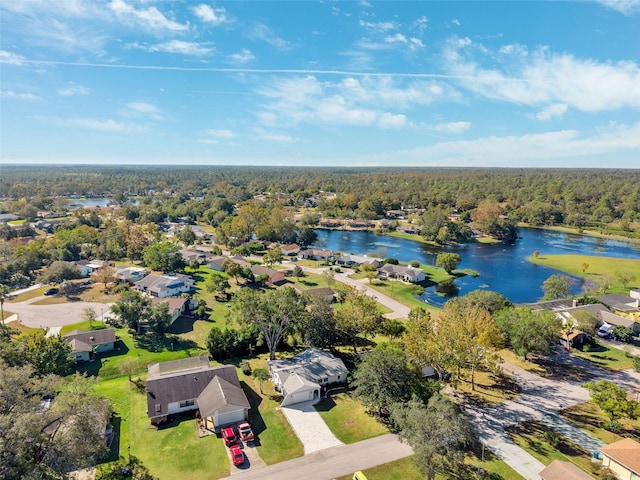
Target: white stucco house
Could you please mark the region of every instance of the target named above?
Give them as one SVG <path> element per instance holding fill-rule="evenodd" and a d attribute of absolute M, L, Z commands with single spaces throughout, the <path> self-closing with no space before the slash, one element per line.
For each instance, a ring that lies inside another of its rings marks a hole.
<path fill-rule="evenodd" d="M 64 336 L 65 341 L 71 345 L 71 356 L 74 363 L 89 361 L 93 359 L 96 354 L 107 352 L 114 350 L 117 339 L 113 327 L 106 329 L 102 329 L 89 331 L 83 330 L 75 330 Z"/>
<path fill-rule="evenodd" d="M 139 267 L 121 266 L 117 267 L 114 275 L 117 280 L 123 282 L 133 283 L 138 281 L 142 279 L 149 274 L 149 271 L 143 268 Z"/>
<path fill-rule="evenodd" d="M 274 360 L 268 361 L 269 370 L 276 389 L 281 392 L 284 398 L 281 405 L 285 406 L 308 401 L 316 402 L 320 400 L 322 388 L 328 386 L 347 382 L 348 371 L 342 360 L 323 350 L 310 348 L 290 359 Z"/>

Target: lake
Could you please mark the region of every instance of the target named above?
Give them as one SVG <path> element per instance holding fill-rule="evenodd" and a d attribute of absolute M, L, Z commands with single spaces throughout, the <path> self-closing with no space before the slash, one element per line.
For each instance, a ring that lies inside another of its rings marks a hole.
<path fill-rule="evenodd" d="M 330 230 L 317 229 L 316 247 L 353 254 L 365 254 L 382 258 L 394 257 L 403 262 L 416 260 L 422 264 L 435 265 L 437 253 L 452 252 L 460 254 L 462 259 L 458 269 L 470 269 L 480 273 L 478 277 L 467 276 L 456 279 L 459 296 L 477 289 L 485 289 L 500 293 L 515 303 L 525 303 L 539 301 L 543 294 L 541 285 L 551 275 L 558 272 L 552 269 L 532 264 L 526 260 L 537 250 L 541 255 L 558 254 L 575 254 L 640 259 L 640 244 L 537 229 L 520 228 L 519 239 L 513 244 L 488 244 L 472 243 L 460 246 L 439 248 L 404 239 L 377 235 L 371 232 Z M 428 288 L 422 296 L 424 300 L 432 304 L 441 306 L 449 298 L 438 296 L 433 288 Z M 582 279 L 577 279 L 574 293 L 579 292 L 583 286 Z"/>

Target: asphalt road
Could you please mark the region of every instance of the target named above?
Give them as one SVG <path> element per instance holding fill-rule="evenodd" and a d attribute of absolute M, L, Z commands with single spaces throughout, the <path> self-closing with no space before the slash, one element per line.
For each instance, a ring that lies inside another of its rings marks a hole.
<path fill-rule="evenodd" d="M 35 305 L 29 304 L 37 299 L 32 299 L 25 302 L 13 303 L 5 302 L 5 309 L 18 315 L 19 322 L 26 326 L 34 328 L 49 328 L 68 325 L 83 321 L 82 314 L 83 309 L 90 307 L 94 309 L 97 319 L 100 319 L 102 314 L 106 314 L 112 304 L 85 302 L 81 301 L 58 304 L 46 305 Z"/>
<path fill-rule="evenodd" d="M 235 474 L 227 479 L 240 480 L 251 480 L 255 479 L 266 480 L 328 480 L 364 469 L 383 464 L 409 456 L 413 454 L 411 447 L 403 443 L 393 433 L 348 445 L 339 446 L 319 451 L 300 457 L 263 468 Z"/>

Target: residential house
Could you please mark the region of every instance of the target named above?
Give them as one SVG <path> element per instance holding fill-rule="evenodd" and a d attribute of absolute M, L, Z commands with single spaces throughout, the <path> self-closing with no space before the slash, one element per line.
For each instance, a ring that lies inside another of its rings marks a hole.
<path fill-rule="evenodd" d="M 146 385 L 147 399 L 147 413 L 153 425 L 163 423 L 171 415 L 198 410 L 206 428 L 217 431 L 221 427 L 246 420 L 250 405 L 238 379 L 236 368 L 232 365 L 212 367 L 205 355 L 149 365 Z"/>
<path fill-rule="evenodd" d="M 390 279 L 396 279 L 412 283 L 419 283 L 425 280 L 426 276 L 425 272 L 418 268 L 410 267 L 412 266 L 395 265 L 388 263 L 377 269 L 379 278 Z"/>
<path fill-rule="evenodd" d="M 349 223 L 349 227 L 352 229 L 369 229 L 374 227 L 374 225 L 371 221 L 365 220 L 355 220 L 350 222 Z"/>
<path fill-rule="evenodd" d="M 209 259 L 207 263 L 207 267 L 213 270 L 220 271 L 224 271 L 224 266 L 223 268 L 224 263 L 228 260 L 228 258 L 224 256 L 214 256 Z"/>
<path fill-rule="evenodd" d="M 629 296 L 634 299 L 640 299 L 640 289 L 631 289 L 629 293 Z"/>
<path fill-rule="evenodd" d="M 620 480 L 640 480 L 640 443 L 630 438 L 626 438 L 603 447 L 599 451 L 599 456 L 602 460 L 602 465 L 610 469 L 616 476 Z"/>
<path fill-rule="evenodd" d="M 414 235 L 419 235 L 422 229 L 418 226 L 410 225 L 399 225 L 397 229 L 398 232 Z"/>
<path fill-rule="evenodd" d="M 133 283 L 140 280 L 149 274 L 149 271 L 143 268 L 139 267 L 124 266 L 120 266 L 116 268 L 114 275 L 117 281 L 122 282 L 129 283 Z"/>
<path fill-rule="evenodd" d="M 611 309 L 623 312 L 635 312 L 640 310 L 640 298 L 634 298 L 628 295 L 616 294 L 605 294 L 607 295 L 596 296 L 596 300 L 606 305 Z"/>
<path fill-rule="evenodd" d="M 303 293 L 312 296 L 317 296 L 324 297 L 332 303 L 336 300 L 335 292 L 332 288 L 328 287 L 320 287 L 316 288 L 306 289 L 301 286 L 295 283 L 292 288 L 293 288 L 299 293 Z"/>
<path fill-rule="evenodd" d="M 359 255 L 344 255 L 336 258 L 336 263 L 340 265 L 351 266 L 361 266 L 365 264 L 369 264 L 376 268 L 382 267 L 383 261 L 377 258 Z"/>
<path fill-rule="evenodd" d="M 299 254 L 300 258 L 305 259 L 325 261 L 331 261 L 335 259 L 335 255 L 334 252 L 328 250 L 311 248 L 312 249 L 307 249 L 301 250 Z"/>
<path fill-rule="evenodd" d="M 3 213 L 1 214 L 0 215 L 0 223 L 8 223 L 8 222 L 20 219 L 21 217 L 17 215 L 9 213 Z"/>
<path fill-rule="evenodd" d="M 207 264 L 209 260 L 213 258 L 213 255 L 209 252 L 196 249 L 182 249 L 180 252 L 182 256 L 184 261 L 189 264 L 195 260 L 202 265 Z"/>
<path fill-rule="evenodd" d="M 190 300 L 186 298 L 178 297 L 174 297 L 162 298 L 152 297 L 151 300 L 152 304 L 168 303 L 169 309 L 169 313 L 171 316 L 171 325 L 182 315 L 189 311 L 192 305 Z"/>
<path fill-rule="evenodd" d="M 318 223 L 321 228 L 339 228 L 343 226 L 343 225 L 342 221 L 338 220 L 322 220 Z"/>
<path fill-rule="evenodd" d="M 606 312 L 602 312 L 601 320 L 605 323 L 615 326 L 621 326 L 629 328 L 632 332 L 636 335 L 640 334 L 640 323 L 633 319 L 626 317 L 620 316 L 608 311 Z"/>
<path fill-rule="evenodd" d="M 266 275 L 266 279 L 263 281 L 267 284 L 276 285 L 285 282 L 286 280 L 284 272 L 276 270 L 259 265 L 250 265 L 249 269 L 250 268 L 253 274 L 256 279 L 261 276 Z"/>
<path fill-rule="evenodd" d="M 139 291 L 147 294 L 153 297 L 163 298 L 171 296 L 176 296 L 182 293 L 187 293 L 192 291 L 194 287 L 194 281 L 190 276 L 182 274 L 161 275 L 149 274 L 144 278 L 134 283 L 135 288 Z"/>
<path fill-rule="evenodd" d="M 282 245 L 281 244 L 280 249 L 283 255 L 288 256 L 292 256 L 296 255 L 300 252 L 301 248 L 299 245 L 295 244 L 285 244 L 287 245 Z"/>
<path fill-rule="evenodd" d="M 342 360 L 323 350 L 310 348 L 290 359 L 274 360 L 268 360 L 269 370 L 277 391 L 281 392 L 284 398 L 281 405 L 284 406 L 308 401 L 317 402 L 320 398 L 322 388 L 332 385 L 346 383 L 348 371 Z"/>
<path fill-rule="evenodd" d="M 83 277 L 87 277 L 106 265 L 107 262 L 100 260 L 79 260 L 81 261 L 72 262 L 79 268 L 80 272 Z"/>
<path fill-rule="evenodd" d="M 594 480 L 592 477 L 572 463 L 570 462 L 558 460 L 553 460 L 548 466 L 539 473 L 541 480 Z"/>
<path fill-rule="evenodd" d="M 113 328 L 89 331 L 83 330 L 74 330 L 63 337 L 71 346 L 71 350 L 72 361 L 76 363 L 93 359 L 95 354 L 102 353 L 114 350 L 117 339 Z"/>
<path fill-rule="evenodd" d="M 561 337 L 559 341 L 562 346 L 567 350 L 571 350 L 573 348 L 582 348 L 583 345 L 588 342 L 589 336 L 584 332 L 578 330 L 574 330 L 567 333 Z"/>

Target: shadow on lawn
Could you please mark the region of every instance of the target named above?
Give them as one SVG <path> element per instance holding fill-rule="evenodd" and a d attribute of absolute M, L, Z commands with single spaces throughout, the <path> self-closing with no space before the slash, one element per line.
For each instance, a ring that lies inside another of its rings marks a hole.
<path fill-rule="evenodd" d="M 246 382 L 242 381 L 240 384 L 250 404 L 249 416 L 248 420 L 255 437 L 253 443 L 256 447 L 261 445 L 259 437 L 260 433 L 266 430 L 266 425 L 259 410 L 259 407 L 263 400 L 261 395 L 255 392 Z"/>
<path fill-rule="evenodd" d="M 98 354 L 96 356 L 92 361 L 79 363 L 73 366 L 74 372 L 85 373 L 90 376 L 97 376 L 101 368 L 107 363 L 110 358 L 114 357 L 125 356 L 128 354 L 129 350 L 127 346 L 122 340 L 118 339 L 115 344 L 115 349 L 111 351 Z"/>

